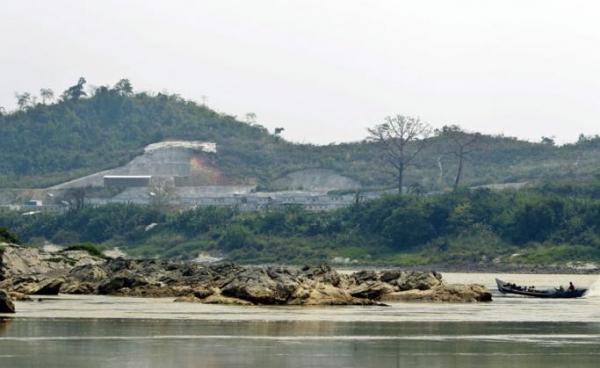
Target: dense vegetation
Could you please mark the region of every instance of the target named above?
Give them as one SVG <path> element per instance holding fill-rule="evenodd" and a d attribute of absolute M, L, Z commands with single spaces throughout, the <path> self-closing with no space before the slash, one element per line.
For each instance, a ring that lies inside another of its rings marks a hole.
<path fill-rule="evenodd" d="M 312 168 L 330 169 L 353 178 L 368 187 L 394 187 L 394 175 L 383 165 L 377 144 L 367 141 L 320 146 L 290 143 L 253 122 L 242 122 L 232 116 L 219 113 L 176 95 L 135 93 L 129 81 L 122 80 L 112 87 L 103 86 L 87 93 L 83 78 L 55 100 L 51 90 L 41 89 L 41 103 L 29 94 L 18 94 L 19 110 L 9 113 L 0 112 L 0 187 L 43 187 L 123 164 L 142 152 L 144 145 L 167 139 L 181 139 L 215 141 L 220 152 L 211 159 L 230 181 L 256 183 L 268 189 L 272 180 L 294 170 Z M 555 178 L 589 177 L 596 169 L 600 153 L 600 139 L 582 137 L 577 144 L 556 147 L 548 138 L 541 143 L 524 142 L 513 138 L 484 136 L 479 150 L 467 158 L 464 174 L 464 184 L 475 185 Z M 453 185 L 457 159 L 451 154 L 451 142 L 437 134 L 405 177 L 407 186 L 416 185 L 426 191 L 441 189 Z"/>
<path fill-rule="evenodd" d="M 0 242 L 5 242 L 18 244 L 21 242 L 20 241 L 14 233 L 8 229 L 3 227 L 0 227 Z"/>
<path fill-rule="evenodd" d="M 600 261 L 600 200 L 595 195 L 600 189 L 600 180 L 596 179 L 575 186 L 560 184 L 517 190 L 493 191 L 488 189 L 462 190 L 432 196 L 392 195 L 373 201 L 358 203 L 351 207 L 331 212 L 308 212 L 298 207 L 293 207 L 265 212 L 240 212 L 235 209 L 209 207 L 183 212 L 171 212 L 150 206 L 112 205 L 59 214 L 42 214 L 23 216 L 15 212 L 0 212 L 0 225 L 13 229 L 24 241 L 39 245 L 45 239 L 62 244 L 95 243 L 105 249 L 117 246 L 134 256 L 163 256 L 177 258 L 192 258 L 202 251 L 243 262 L 270 262 L 293 263 L 329 261 L 336 257 L 372 264 L 403 264 L 446 263 L 455 264 L 489 262 L 537 264 L 573 261 Z"/>

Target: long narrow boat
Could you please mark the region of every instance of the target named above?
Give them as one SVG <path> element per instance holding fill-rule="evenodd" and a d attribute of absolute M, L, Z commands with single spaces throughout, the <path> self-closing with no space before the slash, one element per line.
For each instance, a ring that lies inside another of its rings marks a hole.
<path fill-rule="evenodd" d="M 582 297 L 587 291 L 587 289 L 581 288 L 577 288 L 573 290 L 565 289 L 539 289 L 515 286 L 515 284 L 506 282 L 499 279 L 496 279 L 498 289 L 501 293 L 514 294 L 542 298 L 575 298 Z"/>

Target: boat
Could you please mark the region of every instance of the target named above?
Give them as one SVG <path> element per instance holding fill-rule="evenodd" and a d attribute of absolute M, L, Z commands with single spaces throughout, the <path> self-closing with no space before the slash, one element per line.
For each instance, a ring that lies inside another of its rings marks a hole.
<path fill-rule="evenodd" d="M 542 298 L 576 298 L 584 296 L 587 291 L 585 288 L 576 288 L 572 290 L 559 288 L 547 289 L 537 289 L 534 287 L 522 287 L 511 283 L 496 279 L 497 286 L 499 291 L 504 294 L 514 294 Z"/>

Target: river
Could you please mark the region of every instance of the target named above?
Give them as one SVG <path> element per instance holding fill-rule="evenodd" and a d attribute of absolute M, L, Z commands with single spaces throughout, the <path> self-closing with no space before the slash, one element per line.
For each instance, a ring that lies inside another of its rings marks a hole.
<path fill-rule="evenodd" d="M 173 303 L 172 299 L 130 298 L 95 296 L 63 296 L 46 298 L 40 302 L 17 302 L 18 315 L 0 321 L 0 367 L 88 368 L 109 367 L 427 367 L 597 367 L 600 360 L 600 293 L 597 284 L 589 297 L 570 300 L 548 300 L 504 296 L 494 293 L 494 302 L 479 304 L 445 304 L 397 303 L 387 307 L 250 307 Z M 596 282 L 598 275 L 508 275 L 447 273 L 443 277 L 449 282 L 480 282 L 493 289 L 496 275 L 513 282 L 540 286 L 555 286 L 573 281 L 577 286 L 588 287 Z"/>

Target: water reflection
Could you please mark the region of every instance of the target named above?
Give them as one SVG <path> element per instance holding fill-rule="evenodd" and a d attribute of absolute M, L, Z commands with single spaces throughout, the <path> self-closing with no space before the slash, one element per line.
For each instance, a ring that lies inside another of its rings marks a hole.
<path fill-rule="evenodd" d="M 12 321 L 12 317 L 0 317 L 0 336 L 2 336 L 5 332 L 7 330 L 8 326 Z"/>
<path fill-rule="evenodd" d="M 0 332 L 0 366 L 21 368 L 34 366 L 55 367 L 184 367 L 387 367 L 391 366 L 442 367 L 550 367 L 571 364 L 580 367 L 596 367 L 600 345 L 600 324 L 570 323 L 497 323 L 483 322 L 467 323 L 433 322 L 407 323 L 300 321 L 281 322 L 241 321 L 204 321 L 105 319 L 16 319 Z"/>

